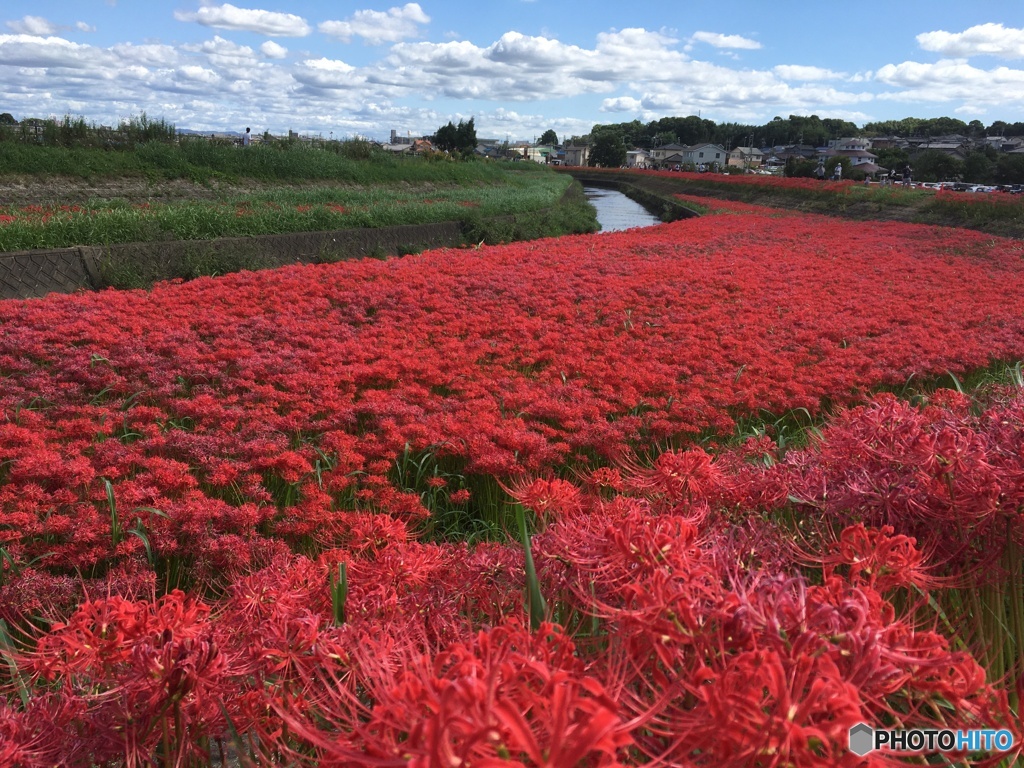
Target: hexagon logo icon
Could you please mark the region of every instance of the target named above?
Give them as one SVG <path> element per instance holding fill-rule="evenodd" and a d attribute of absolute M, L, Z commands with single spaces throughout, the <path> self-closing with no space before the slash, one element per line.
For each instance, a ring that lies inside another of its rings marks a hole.
<path fill-rule="evenodd" d="M 873 729 L 865 723 L 859 723 L 849 729 L 849 747 L 850 751 L 859 756 L 864 756 L 873 750 Z"/>

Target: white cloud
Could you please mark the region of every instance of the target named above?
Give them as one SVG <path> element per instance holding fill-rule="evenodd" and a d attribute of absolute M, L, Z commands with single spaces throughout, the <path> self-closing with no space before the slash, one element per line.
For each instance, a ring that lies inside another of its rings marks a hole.
<path fill-rule="evenodd" d="M 846 75 L 826 69 L 812 66 L 790 65 L 777 65 L 771 71 L 780 78 L 784 80 L 813 81 L 840 79 L 844 79 Z"/>
<path fill-rule="evenodd" d="M 174 16 L 178 21 L 198 23 L 202 25 L 222 29 L 249 31 L 269 36 L 292 37 L 301 37 L 309 35 L 313 31 L 305 19 L 297 15 L 256 9 L 244 9 L 225 3 L 221 5 L 204 6 L 195 12 L 174 11 Z"/>
<path fill-rule="evenodd" d="M 153 44 L 134 45 L 130 43 L 116 44 L 110 50 L 128 64 L 136 64 L 148 67 L 173 67 L 180 61 L 180 55 L 178 50 L 169 45 Z"/>
<path fill-rule="evenodd" d="M 408 3 L 401 7 L 393 7 L 386 11 L 359 10 L 346 21 L 325 21 L 318 25 L 318 31 L 347 43 L 354 37 L 362 37 L 368 44 L 376 45 L 387 42 L 396 42 L 418 36 L 419 26 L 431 22 L 418 3 Z"/>
<path fill-rule="evenodd" d="M 42 17 L 27 15 L 19 20 L 6 22 L 6 26 L 17 33 L 35 36 L 45 36 L 55 34 L 59 29 L 57 25 Z"/>
<path fill-rule="evenodd" d="M 916 38 L 922 49 L 939 53 L 946 57 L 961 58 L 983 55 L 989 55 L 1010 59 L 1024 58 L 1024 29 L 1008 28 L 999 23 L 988 23 L 972 27 L 960 33 L 951 33 L 944 31 L 936 31 L 920 34 Z"/>
<path fill-rule="evenodd" d="M 733 49 L 754 50 L 761 49 L 762 45 L 757 41 L 737 35 L 728 35 L 703 31 L 698 31 L 690 37 L 690 43 L 704 43 L 717 48 Z"/>
<path fill-rule="evenodd" d="M 819 85 L 792 86 L 780 80 L 771 72 L 738 71 L 704 62 L 690 62 L 685 67 L 682 77 L 675 82 L 631 83 L 630 88 L 637 96 L 609 98 L 602 103 L 602 110 L 610 112 L 628 112 L 648 120 L 661 116 L 695 114 L 699 111 L 713 113 L 715 120 L 759 120 L 768 112 L 785 109 L 799 114 L 802 110 L 835 113 L 873 100 L 873 95 L 866 92 L 850 92 Z"/>
<path fill-rule="evenodd" d="M 623 113 L 634 113 L 643 109 L 643 102 L 639 99 L 632 97 L 618 97 L 603 100 L 601 108 L 602 112 Z"/>
<path fill-rule="evenodd" d="M 590 53 L 576 46 L 567 45 L 555 40 L 542 37 L 529 37 L 517 32 L 507 32 L 496 42 L 480 54 L 487 60 L 511 67 L 523 67 L 527 69 L 551 69 L 559 67 L 577 65 L 592 57 Z"/>
<path fill-rule="evenodd" d="M 527 36 L 517 32 L 508 32 L 490 46 L 484 48 L 465 41 L 441 43 L 402 43 L 394 46 L 384 64 L 391 73 L 401 73 L 404 83 L 419 92 L 452 98 L 481 98 L 504 101 L 547 100 L 613 91 L 617 84 L 632 80 L 674 81 L 683 75 L 688 56 L 669 47 L 676 40 L 664 34 L 638 28 L 598 34 L 595 48 L 588 49 L 544 37 Z"/>
<path fill-rule="evenodd" d="M 883 116 L 864 114 L 884 103 L 920 103 L 946 114 L 990 111 L 1001 119 L 1017 119 L 1024 100 L 1024 67 L 981 69 L 960 55 L 929 64 L 910 61 L 848 72 L 788 63 L 760 70 L 739 67 L 722 57 L 760 46 L 747 38 L 703 32 L 690 37 L 670 30 L 610 29 L 586 43 L 575 37 L 571 44 L 554 32 L 533 36 L 510 30 L 489 44 L 465 40 L 410 41 L 430 20 L 419 6 L 412 3 L 383 12 L 355 11 L 333 31 L 375 42 L 394 42 L 386 53 L 354 66 L 329 39 L 313 38 L 304 51 L 267 39 L 245 45 L 217 35 L 204 42 L 170 45 L 133 38 L 109 47 L 76 43 L 55 34 L 0 34 L 0 99 L 14 115 L 79 114 L 106 125 L 141 111 L 199 131 L 243 127 L 280 132 L 289 129 L 384 137 L 391 128 L 421 134 L 454 119 L 475 117 L 479 136 L 528 138 L 550 127 L 561 136 L 585 135 L 604 112 L 607 122 L 698 113 L 716 121 L 765 122 L 774 114 L 815 114 L 863 122 Z M 197 13 L 175 15 L 206 26 L 294 36 L 310 33 L 309 23 L 297 16 L 236 8 L 217 0 L 203 3 Z M 965 52 L 968 29 L 956 42 L 927 37 L 923 43 Z M 692 58 L 693 45 L 703 45 L 704 60 Z M 1005 42 L 998 49 L 1008 56 L 1013 46 Z M 25 19 L 7 24 L 27 30 Z"/>
<path fill-rule="evenodd" d="M 250 66 L 258 62 L 259 60 L 252 48 L 216 36 L 211 40 L 199 44 L 182 46 L 182 50 L 203 55 L 212 66 L 232 69 Z"/>
<path fill-rule="evenodd" d="M 361 88 L 365 83 L 365 77 L 357 72 L 356 68 L 342 61 L 323 58 L 319 59 L 302 61 L 291 74 L 297 82 L 316 91 L 351 91 L 357 88 Z"/>
<path fill-rule="evenodd" d="M 265 41 L 260 47 L 261 52 L 267 59 L 282 59 L 286 57 L 288 53 L 288 49 L 273 41 Z"/>
<path fill-rule="evenodd" d="M 614 86 L 605 80 L 605 72 L 597 73 L 602 60 L 593 52 L 542 38 L 531 38 L 515 33 L 507 33 L 498 41 L 485 49 L 466 41 L 443 43 L 403 43 L 395 45 L 385 64 L 388 72 L 380 72 L 383 76 L 413 91 L 438 97 L 508 101 L 563 98 L 588 93 L 609 91 Z"/>
<path fill-rule="evenodd" d="M 901 90 L 880 94 L 878 98 L 885 101 L 898 100 L 921 102 L 946 103 L 960 100 L 974 104 L 1004 105 L 1024 100 L 1024 70 L 1001 67 L 989 70 L 974 67 L 962 59 L 945 59 L 934 63 L 906 62 L 896 65 L 886 65 L 875 73 L 875 81 Z"/>
<path fill-rule="evenodd" d="M 189 82 L 200 83 L 208 85 L 217 83 L 219 79 L 219 75 L 212 70 L 196 65 L 186 65 L 179 68 L 177 72 L 180 78 Z"/>
<path fill-rule="evenodd" d="M 59 37 L 41 37 L 23 34 L 17 35 L 0 35 L 0 65 L 9 65 L 32 68 L 47 68 L 76 69 L 114 64 L 113 57 L 106 51 L 87 45 L 75 43 Z"/>

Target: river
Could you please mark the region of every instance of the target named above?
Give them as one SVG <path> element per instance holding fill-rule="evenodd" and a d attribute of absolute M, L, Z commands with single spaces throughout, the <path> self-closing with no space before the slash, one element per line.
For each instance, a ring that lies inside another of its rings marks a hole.
<path fill-rule="evenodd" d="M 650 213 L 642 206 L 620 192 L 610 189 L 584 186 L 584 191 L 589 202 L 593 205 L 597 212 L 597 219 L 601 227 L 601 232 L 613 232 L 638 227 L 644 227 L 656 225 L 662 223 L 658 217 Z"/>

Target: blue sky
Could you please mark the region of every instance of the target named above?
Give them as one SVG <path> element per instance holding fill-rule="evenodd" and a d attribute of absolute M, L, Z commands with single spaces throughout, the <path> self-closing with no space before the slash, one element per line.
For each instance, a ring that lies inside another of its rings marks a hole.
<path fill-rule="evenodd" d="M 426 135 L 449 121 L 474 117 L 478 136 L 529 141 L 550 127 L 561 137 L 587 133 L 593 125 L 699 114 L 710 120 L 760 123 L 794 114 L 842 118 L 860 125 L 873 120 L 949 116 L 968 121 L 1024 121 L 1024 1 L 990 0 L 874 3 L 650 2 L 634 4 L 617 0 L 494 0 L 478 3 L 426 0 L 416 3 L 247 0 L 226 3 L 215 0 L 6 0 L 0 8 L 0 110 L 18 117 L 70 115 L 109 125 L 144 111 L 183 128 L 282 133 L 289 130 L 326 136 L 386 138 L 390 131 Z"/>

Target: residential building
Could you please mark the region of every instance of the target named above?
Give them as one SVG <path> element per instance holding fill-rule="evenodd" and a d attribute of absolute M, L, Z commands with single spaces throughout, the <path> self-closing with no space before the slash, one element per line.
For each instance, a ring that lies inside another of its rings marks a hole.
<path fill-rule="evenodd" d="M 563 148 L 565 153 L 564 162 L 565 166 L 574 166 L 579 167 L 588 165 L 589 155 L 589 146 L 585 145 L 577 145 L 570 143 Z"/>
<path fill-rule="evenodd" d="M 738 146 L 731 151 L 728 156 L 727 166 L 748 169 L 756 169 L 761 166 L 764 156 L 760 149 L 753 147 L 748 147 Z"/>
<path fill-rule="evenodd" d="M 828 145 L 829 149 L 841 152 L 848 152 L 867 151 L 872 148 L 872 140 L 863 138 L 843 138 L 829 141 Z"/>
<path fill-rule="evenodd" d="M 685 145 L 674 143 L 654 147 L 651 153 L 651 160 L 656 167 L 663 167 L 670 164 L 669 158 L 680 153 L 686 149 Z M 682 162 L 681 155 L 675 162 Z"/>
<path fill-rule="evenodd" d="M 628 168 L 648 168 L 653 165 L 653 161 L 651 155 L 647 150 L 641 149 L 627 150 L 627 160 L 626 164 Z"/>
<path fill-rule="evenodd" d="M 689 165 L 698 166 L 705 166 L 710 168 L 717 164 L 719 168 L 724 167 L 727 161 L 728 154 L 725 149 L 720 145 L 707 143 L 702 143 L 688 147 L 683 154 L 685 159 L 684 162 Z"/>
<path fill-rule="evenodd" d="M 920 142 L 911 149 L 912 157 L 926 151 L 937 151 L 961 161 L 965 160 L 970 150 L 966 141 L 958 141 L 954 140 L 936 140 Z"/>
<path fill-rule="evenodd" d="M 862 149 L 849 149 L 843 150 L 839 150 L 829 150 L 822 154 L 826 157 L 834 157 L 838 156 L 848 158 L 852 168 L 857 168 L 863 165 L 873 164 L 879 157 L 872 153 Z"/>

